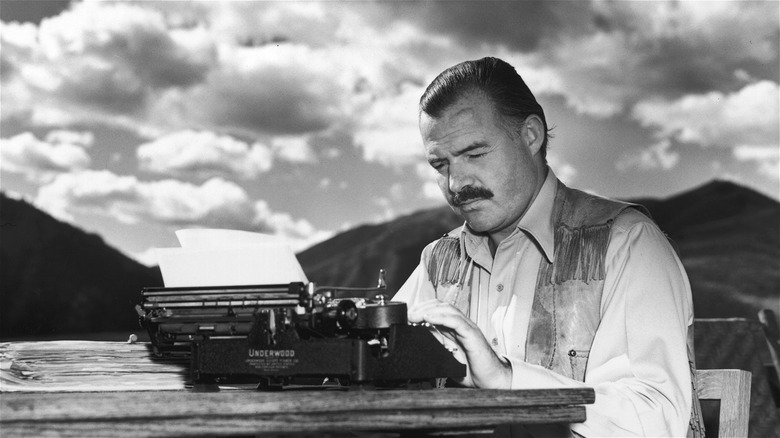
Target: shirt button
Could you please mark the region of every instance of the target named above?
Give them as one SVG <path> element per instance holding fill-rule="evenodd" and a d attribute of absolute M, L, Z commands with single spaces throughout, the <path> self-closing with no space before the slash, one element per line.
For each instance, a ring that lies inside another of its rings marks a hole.
<path fill-rule="evenodd" d="M 502 292 L 504 288 L 503 284 L 501 283 L 500 283 L 496 286 L 496 290 L 499 292 Z"/>
<path fill-rule="evenodd" d="M 494 346 L 498 346 L 498 340 L 497 338 L 494 338 L 491 340 L 491 344 Z"/>

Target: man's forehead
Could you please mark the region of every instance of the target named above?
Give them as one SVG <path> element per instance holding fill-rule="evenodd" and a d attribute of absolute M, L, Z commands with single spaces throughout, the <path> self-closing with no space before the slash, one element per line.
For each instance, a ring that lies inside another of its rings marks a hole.
<path fill-rule="evenodd" d="M 428 155 L 437 155 L 445 150 L 456 152 L 476 144 L 490 143 L 490 138 L 497 134 L 496 129 L 501 129 L 495 122 L 492 103 L 483 99 L 462 99 L 446 109 L 436 118 L 422 112 L 420 120 L 420 129 L 425 150 Z"/>

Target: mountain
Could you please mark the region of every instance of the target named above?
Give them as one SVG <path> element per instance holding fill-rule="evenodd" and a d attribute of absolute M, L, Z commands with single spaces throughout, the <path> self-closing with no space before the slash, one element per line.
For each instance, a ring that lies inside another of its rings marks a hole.
<path fill-rule="evenodd" d="M 388 287 L 393 294 L 411 273 L 419 262 L 421 252 L 425 245 L 441 236 L 448 231 L 462 224 L 463 220 L 447 207 L 422 211 L 378 225 L 366 225 L 344 232 L 297 255 L 310 281 L 325 285 L 354 286 L 376 286 L 379 269 L 386 269 Z"/>
<path fill-rule="evenodd" d="M 100 237 L 59 221 L 27 203 L 0 195 L 0 339 L 27 336 L 50 337 L 57 334 L 91 333 L 138 330 L 133 306 L 139 302 L 141 287 L 163 285 L 159 269 L 146 267 L 130 259 L 105 243 Z M 666 199 L 638 199 L 633 201 L 647 206 L 656 221 L 676 244 L 691 281 L 696 317 L 746 317 L 754 319 L 758 308 L 771 308 L 780 314 L 780 203 L 744 187 L 729 182 L 716 181 Z M 386 269 L 389 294 L 395 293 L 419 262 L 420 253 L 425 245 L 461 224 L 462 220 L 446 206 L 418 212 L 386 223 L 362 226 L 340 234 L 301 253 L 298 257 L 309 279 L 322 285 L 375 286 L 379 268 Z"/>
<path fill-rule="evenodd" d="M 47 336 L 64 333 L 89 333 L 137 329 L 138 323 L 132 307 L 140 301 L 140 291 L 143 286 L 163 285 L 158 268 L 148 268 L 130 259 L 105 243 L 100 237 L 59 221 L 23 201 L 12 199 L 0 193 L 0 321 L 0 335 L 4 338 L 19 336 Z"/>
<path fill-rule="evenodd" d="M 768 308 L 780 314 L 780 203 L 761 194 L 731 182 L 715 181 L 665 200 L 647 199 L 635 200 L 648 208 L 661 229 L 665 231 L 676 244 L 682 261 L 688 273 L 693 293 L 696 316 L 704 318 L 719 317 L 746 317 L 755 319 L 758 309 Z"/>
<path fill-rule="evenodd" d="M 630 201 L 646 206 L 660 227 L 675 243 L 692 285 L 696 316 L 702 318 L 725 317 L 747 317 L 755 319 L 757 310 L 768 307 L 780 313 L 780 203 L 749 189 L 730 182 L 714 181 L 705 185 L 666 199 L 638 199 Z M 378 270 L 386 268 L 388 286 L 391 294 L 397 290 L 418 264 L 421 250 L 428 243 L 461 224 L 462 220 L 447 207 L 418 212 L 383 224 L 362 227 L 348 231 L 303 252 L 298 256 L 309 279 L 322 284 L 350 286 L 370 286 L 375 284 Z"/>

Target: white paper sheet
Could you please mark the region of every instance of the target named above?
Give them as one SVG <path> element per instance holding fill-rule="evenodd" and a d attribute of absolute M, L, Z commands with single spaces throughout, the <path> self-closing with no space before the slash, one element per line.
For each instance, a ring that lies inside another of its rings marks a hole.
<path fill-rule="evenodd" d="M 176 231 L 182 248 L 157 248 L 156 252 L 165 287 L 229 286 L 238 285 L 281 284 L 293 282 L 309 282 L 289 244 L 279 237 L 236 230 L 206 229 L 190 229 Z"/>
<path fill-rule="evenodd" d="M 230 247 L 238 247 L 256 245 L 261 245 L 269 243 L 285 243 L 284 239 L 280 237 L 261 233 L 240 230 L 220 229 L 183 229 L 175 231 L 177 238 L 182 248 L 202 249 L 211 248 L 215 248 L 222 249 Z"/>

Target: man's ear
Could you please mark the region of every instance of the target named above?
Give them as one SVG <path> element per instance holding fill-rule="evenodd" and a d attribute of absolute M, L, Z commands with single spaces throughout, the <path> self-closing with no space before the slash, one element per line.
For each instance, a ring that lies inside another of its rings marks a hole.
<path fill-rule="evenodd" d="M 536 155 L 541 150 L 546 134 L 543 122 L 539 116 L 532 114 L 527 117 L 524 122 L 524 126 L 521 134 L 529 149 L 532 155 Z"/>

